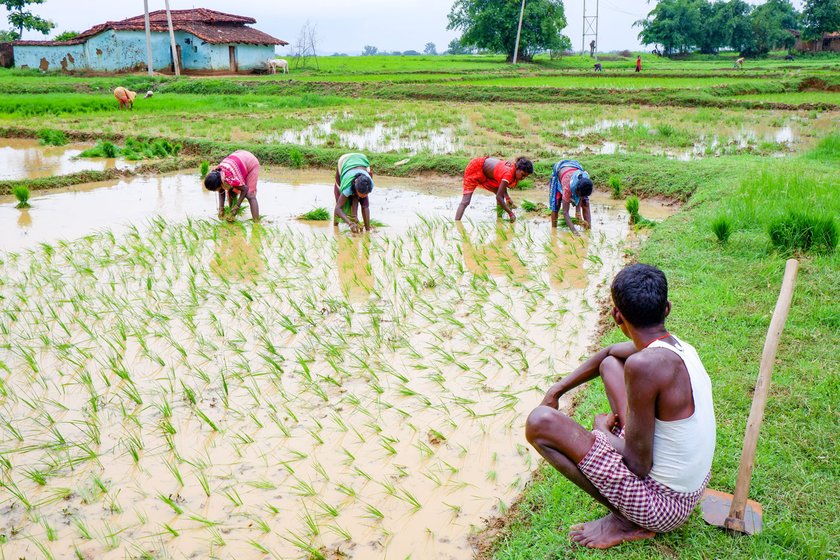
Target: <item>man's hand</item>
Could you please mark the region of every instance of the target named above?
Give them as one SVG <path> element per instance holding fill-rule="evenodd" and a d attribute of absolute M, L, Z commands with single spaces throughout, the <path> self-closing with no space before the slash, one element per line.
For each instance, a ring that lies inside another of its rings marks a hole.
<path fill-rule="evenodd" d="M 618 416 L 612 413 L 608 413 L 606 414 L 600 414 L 595 416 L 593 424 L 593 428 L 606 434 L 612 434 L 612 429 L 618 425 Z"/>
<path fill-rule="evenodd" d="M 547 392 L 541 404 L 543 406 L 547 406 L 558 410 L 559 403 L 559 399 L 564 393 L 562 382 L 561 381 L 554 384 Z"/>
<path fill-rule="evenodd" d="M 360 227 L 357 223 L 352 223 L 351 221 L 350 228 L 351 232 L 355 234 L 357 234 L 361 232 L 361 228 Z"/>
<path fill-rule="evenodd" d="M 512 223 L 516 221 L 516 217 L 514 213 L 512 212 L 509 213 L 510 222 Z"/>

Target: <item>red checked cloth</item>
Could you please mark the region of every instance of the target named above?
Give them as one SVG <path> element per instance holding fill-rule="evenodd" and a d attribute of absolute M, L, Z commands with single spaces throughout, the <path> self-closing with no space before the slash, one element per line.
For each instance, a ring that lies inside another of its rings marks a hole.
<path fill-rule="evenodd" d="M 611 446 L 606 435 L 599 431 L 593 431 L 595 442 L 590 450 L 577 467 L 598 490 L 624 517 L 642 527 L 658 533 L 665 533 L 673 530 L 685 523 L 698 503 L 709 481 L 711 473 L 707 475 L 701 487 L 694 492 L 682 493 L 673 490 L 649 477 L 640 478 L 627 468 L 620 453 Z"/>

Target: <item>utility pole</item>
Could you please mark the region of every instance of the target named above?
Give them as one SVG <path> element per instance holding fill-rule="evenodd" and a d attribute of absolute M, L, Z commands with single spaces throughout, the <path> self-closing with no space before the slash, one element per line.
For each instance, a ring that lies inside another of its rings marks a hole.
<path fill-rule="evenodd" d="M 598 39 L 598 26 L 599 0 L 595 0 L 595 11 L 594 16 L 587 12 L 587 1 L 583 0 L 583 23 L 582 46 L 581 56 L 585 54 L 587 46 L 587 38 L 594 40 L 596 48 L 599 46 Z M 592 0 L 590 0 L 590 6 L 591 8 Z"/>
<path fill-rule="evenodd" d="M 174 70 L 176 76 L 180 76 L 180 70 L 177 52 L 177 48 L 174 34 L 171 13 L 169 5 L 169 0 L 165 0 L 165 6 L 169 31 L 173 63 Z"/>
<path fill-rule="evenodd" d="M 147 69 L 150 76 L 153 74 L 153 61 L 151 41 L 151 37 L 149 13 L 148 0 L 144 0 L 144 13 L 147 53 Z"/>
<path fill-rule="evenodd" d="M 517 64 L 518 51 L 520 42 L 521 31 L 523 22 L 525 4 L 525 0 L 522 0 L 520 15 L 517 33 L 514 53 L 512 62 L 514 65 Z"/>

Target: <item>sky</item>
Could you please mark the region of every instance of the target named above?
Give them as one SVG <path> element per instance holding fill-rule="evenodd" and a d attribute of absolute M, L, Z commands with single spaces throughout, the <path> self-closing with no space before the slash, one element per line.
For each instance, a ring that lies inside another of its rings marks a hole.
<path fill-rule="evenodd" d="M 447 31 L 447 16 L 455 0 L 307 0 L 238 0 L 234 2 L 218 0 L 170 0 L 171 9 L 205 8 L 252 17 L 258 21 L 254 27 L 293 44 L 307 21 L 316 26 L 319 54 L 345 53 L 358 55 L 365 45 L 374 45 L 381 51 L 422 50 L 427 42 L 435 43 L 438 51 L 444 51 L 450 40 L 458 36 L 459 32 Z M 56 28 L 50 37 L 64 30 L 83 31 L 105 21 L 125 19 L 143 13 L 143 0 L 46 0 L 44 4 L 30 7 L 33 12 L 56 23 Z M 599 51 L 642 49 L 637 38 L 639 29 L 631 26 L 633 22 L 644 17 L 656 3 L 645 0 L 599 0 Z M 566 0 L 564 4 L 568 25 L 563 33 L 571 38 L 574 49 L 580 49 L 583 24 L 583 0 Z M 164 9 L 164 0 L 149 0 L 150 10 Z M 0 9 L 0 29 L 8 28 L 5 9 Z M 24 39 L 45 39 L 41 34 L 24 31 Z M 593 13 L 596 0 L 586 0 L 587 12 Z M 279 54 L 290 54 L 291 46 L 277 48 Z M 794 6 L 801 10 L 803 0 L 793 0 Z M 747 0 L 752 4 L 764 3 L 759 0 Z"/>

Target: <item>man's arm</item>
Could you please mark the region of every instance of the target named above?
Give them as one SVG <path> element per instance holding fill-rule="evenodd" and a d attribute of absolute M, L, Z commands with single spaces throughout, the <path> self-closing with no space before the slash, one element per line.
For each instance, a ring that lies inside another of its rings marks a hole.
<path fill-rule="evenodd" d="M 546 394 L 541 404 L 557 409 L 559 397 L 570 390 L 599 376 L 600 366 L 604 359 L 611 356 L 624 360 L 637 351 L 632 342 L 625 342 L 610 346 L 599 351 L 588 359 L 570 374 L 553 385 Z"/>
<path fill-rule="evenodd" d="M 221 188 L 218 193 L 218 199 L 219 203 L 218 208 L 218 214 L 219 218 L 222 218 L 224 214 L 224 207 L 225 203 L 226 191 Z"/>
<path fill-rule="evenodd" d="M 232 216 L 236 216 L 243 201 L 246 197 L 247 193 L 246 192 L 245 187 L 240 190 L 235 206 L 232 207 L 231 212 Z"/>
<path fill-rule="evenodd" d="M 653 459 L 653 438 L 655 423 L 656 402 L 661 389 L 659 380 L 662 372 L 656 370 L 662 363 L 656 364 L 648 356 L 640 354 L 626 361 L 624 371 L 628 405 L 627 418 L 624 425 L 625 432 L 623 440 L 610 432 L 606 432 L 611 444 L 624 458 L 624 462 L 633 473 L 642 478 L 648 475 L 652 467 Z"/>

